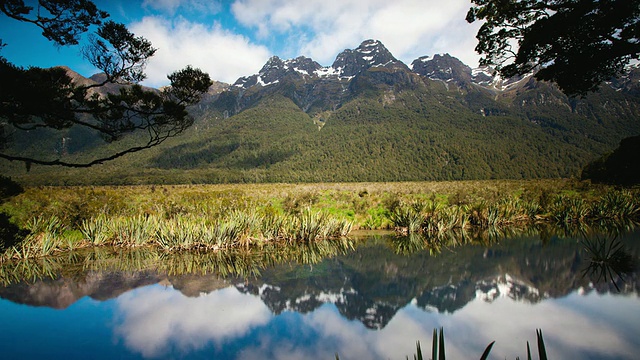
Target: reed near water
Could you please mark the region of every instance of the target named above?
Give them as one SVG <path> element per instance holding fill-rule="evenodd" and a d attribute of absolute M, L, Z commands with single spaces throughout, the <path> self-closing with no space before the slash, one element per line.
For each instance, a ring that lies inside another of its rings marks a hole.
<path fill-rule="evenodd" d="M 391 213 L 390 218 L 396 230 L 401 233 L 441 234 L 453 230 L 500 228 L 516 226 L 526 226 L 545 223 L 564 227 L 579 224 L 590 226 L 607 225 L 614 225 L 627 222 L 634 222 L 640 218 L 640 198 L 637 191 L 613 189 L 607 189 L 603 194 L 587 196 L 580 194 L 570 194 L 558 193 L 550 199 L 526 199 L 514 196 L 503 198 L 493 202 L 488 202 L 483 199 L 472 203 L 447 205 L 434 200 L 418 200 L 397 205 Z"/>
<path fill-rule="evenodd" d="M 441 237 L 445 234 L 502 231 L 509 228 L 543 224 L 563 226 L 595 226 L 622 222 L 634 224 L 640 217 L 640 189 L 621 189 L 571 180 L 485 181 L 389 183 L 211 185 L 100 187 L 46 187 L 30 188 L 0 205 L 0 211 L 8 215 L 23 235 L 16 243 L 3 246 L 0 261 L 44 257 L 80 248 L 103 246 L 128 247 L 153 247 L 165 251 L 222 251 L 241 248 L 248 249 L 273 244 L 294 245 L 347 236 L 352 229 L 394 229 L 399 233 Z"/>
<path fill-rule="evenodd" d="M 57 252 L 73 250 L 93 246 L 135 247 L 148 246 L 156 247 L 168 251 L 193 250 L 225 250 L 223 249 L 262 247 L 269 242 L 294 243 L 304 243 L 346 236 L 350 231 L 351 225 L 350 221 L 333 219 L 321 212 L 305 210 L 298 214 L 265 214 L 258 212 L 233 211 L 218 218 L 213 218 L 189 215 L 178 215 L 172 218 L 164 218 L 157 215 L 142 214 L 109 217 L 104 214 L 82 220 L 78 229 L 68 228 L 56 215 L 48 218 L 38 217 L 28 224 L 29 233 L 22 242 L 7 249 L 3 255 L 4 259 L 20 259 L 49 256 Z"/>

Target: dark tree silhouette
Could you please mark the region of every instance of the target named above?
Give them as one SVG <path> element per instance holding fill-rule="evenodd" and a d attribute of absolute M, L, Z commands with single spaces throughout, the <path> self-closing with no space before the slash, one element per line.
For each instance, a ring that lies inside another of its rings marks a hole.
<path fill-rule="evenodd" d="M 483 56 L 480 61 L 482 65 L 493 65 L 504 78 L 536 71 L 535 79 L 555 82 L 566 95 L 583 95 L 598 88 L 601 83 L 623 74 L 630 61 L 640 59 L 640 0 L 472 0 L 473 5 L 467 15 L 467 22 L 484 21 L 476 36 L 479 42 L 475 50 Z"/>
<path fill-rule="evenodd" d="M 604 156 L 590 163 L 584 167 L 581 175 L 582 179 L 589 179 L 594 182 L 630 186 L 640 184 L 640 161 L 637 156 L 640 154 L 640 135 L 622 139 L 620 146 L 611 153 Z"/>
<path fill-rule="evenodd" d="M 60 46 L 78 45 L 81 35 L 88 32 L 93 25 L 98 30 L 89 36 L 88 44 L 82 50 L 83 57 L 103 73 L 102 81 L 96 83 L 84 84 L 75 83 L 64 68 L 24 68 L 16 66 L 0 55 L 0 155 L 0 159 L 24 161 L 28 168 L 33 164 L 75 167 L 87 167 L 158 145 L 169 138 L 178 135 L 192 124 L 193 120 L 186 111 L 186 107 L 199 101 L 200 97 L 211 85 L 210 75 L 189 66 L 169 75 L 170 85 L 162 90 L 146 89 L 137 83 L 145 79 L 144 69 L 148 60 L 156 51 L 148 40 L 134 35 L 122 24 L 107 20 L 108 13 L 98 10 L 93 2 L 86 0 L 39 0 L 36 6 L 27 6 L 22 0 L 0 0 L 0 13 L 14 20 L 29 23 L 41 28 L 43 36 Z M 146 134 L 141 143 L 123 148 L 112 153 L 84 162 L 68 162 L 63 160 L 20 156 L 20 150 L 10 146 L 12 137 L 19 132 L 24 133 L 35 132 L 39 129 L 66 130 L 72 127 L 88 128 L 97 133 L 107 142 L 113 142 L 130 133 L 141 133 Z"/>

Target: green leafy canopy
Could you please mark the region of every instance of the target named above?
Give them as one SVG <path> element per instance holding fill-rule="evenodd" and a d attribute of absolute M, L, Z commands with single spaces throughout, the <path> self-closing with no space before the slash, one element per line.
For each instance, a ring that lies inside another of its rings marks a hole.
<path fill-rule="evenodd" d="M 568 95 L 581 95 L 596 90 L 601 83 L 624 73 L 627 65 L 633 60 L 638 60 L 640 55 L 640 0 L 472 0 L 473 5 L 466 16 L 467 22 L 484 21 L 477 34 L 478 44 L 475 50 L 482 55 L 481 64 L 494 66 L 505 78 L 524 74 L 534 71 L 536 79 L 555 82 Z"/>
<path fill-rule="evenodd" d="M 194 123 L 186 110 L 187 106 L 195 104 L 212 83 L 208 74 L 190 66 L 169 75 L 171 86 L 161 91 L 144 88 L 137 84 L 146 78 L 144 67 L 156 51 L 148 40 L 134 35 L 123 25 L 106 19 L 109 15 L 89 0 L 40 0 L 35 7 L 18 0 L 0 0 L 0 13 L 13 20 L 32 24 L 42 29 L 42 35 L 59 46 L 78 45 L 80 36 L 92 27 L 98 27 L 81 52 L 85 59 L 103 73 L 102 80 L 87 84 L 75 83 L 65 68 L 44 69 L 33 67 L 27 69 L 17 66 L 0 56 L 0 81 L 3 85 L 0 91 L 0 159 L 25 162 L 28 170 L 31 164 L 87 167 L 155 146 L 181 133 Z M 20 149 L 9 145 L 18 133 L 21 139 L 29 138 L 30 145 L 42 141 L 42 135 L 64 137 L 64 133 L 55 133 L 71 129 L 86 128 L 107 142 L 119 140 L 129 133 L 140 133 L 148 135 L 136 138 L 139 142 L 122 146 L 88 161 L 66 161 L 39 156 L 23 156 Z"/>

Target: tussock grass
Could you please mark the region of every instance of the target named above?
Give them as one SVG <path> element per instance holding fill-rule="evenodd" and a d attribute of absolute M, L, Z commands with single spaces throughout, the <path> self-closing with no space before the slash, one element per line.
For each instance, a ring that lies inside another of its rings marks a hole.
<path fill-rule="evenodd" d="M 507 227 L 531 226 L 543 223 L 556 225 L 561 227 L 611 225 L 621 224 L 640 220 L 640 195 L 638 191 L 609 189 L 602 195 L 557 193 L 551 201 L 539 199 L 526 199 L 521 197 L 511 196 L 492 202 L 482 199 L 472 204 L 439 204 L 418 202 L 402 203 L 396 205 L 391 217 L 391 221 L 398 232 L 403 234 L 416 233 L 435 235 L 458 229 L 473 231 L 480 229 L 499 229 Z"/>
<path fill-rule="evenodd" d="M 107 245 L 119 247 L 157 247 L 166 251 L 197 250 L 215 250 L 264 246 L 267 242 L 307 243 L 346 236 L 350 232 L 351 225 L 350 221 L 337 219 L 318 211 L 308 209 L 298 214 L 277 214 L 235 210 L 214 219 L 190 215 L 176 215 L 168 219 L 160 215 L 139 214 L 130 216 L 119 216 L 109 217 L 102 215 L 83 220 L 78 232 L 82 237 L 79 242 L 69 242 L 70 237 L 63 234 L 60 230 L 65 226 L 55 215 L 47 219 L 39 216 L 29 223 L 30 235 L 22 242 L 8 249 L 3 255 L 4 259 L 22 259 L 47 256 L 79 247 L 100 246 Z"/>
<path fill-rule="evenodd" d="M 489 181 L 375 183 L 352 183 L 209 185 L 93 187 L 34 187 L 0 205 L 0 210 L 11 216 L 12 222 L 30 233 L 24 241 L 6 250 L 0 259 L 42 257 L 82 247 L 103 246 L 134 247 L 146 246 L 157 247 L 166 251 L 203 250 L 261 247 L 273 242 L 300 244 L 348 235 L 352 229 L 394 229 L 403 234 L 416 233 L 430 235 L 450 233 L 462 234 L 462 240 L 477 233 L 501 233 L 511 226 L 515 228 L 543 223 L 567 227 L 600 225 L 638 220 L 640 213 L 639 189 L 623 190 L 571 180 L 542 180 L 520 181 L 497 180 Z"/>

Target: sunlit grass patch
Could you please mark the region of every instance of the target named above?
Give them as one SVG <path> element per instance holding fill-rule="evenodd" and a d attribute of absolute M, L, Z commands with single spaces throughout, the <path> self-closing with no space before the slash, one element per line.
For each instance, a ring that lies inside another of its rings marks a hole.
<path fill-rule="evenodd" d="M 3 257 L 45 256 L 79 247 L 112 245 L 124 247 L 156 246 L 169 251 L 201 249 L 212 250 L 259 246 L 275 241 L 299 243 L 346 235 L 353 229 L 395 229 L 402 233 L 423 233 L 432 237 L 452 231 L 462 234 L 501 234 L 509 227 L 518 227 L 549 223 L 568 228 L 632 222 L 640 217 L 639 189 L 623 190 L 569 180 L 540 180 L 526 181 L 496 180 L 490 181 L 312 184 L 180 185 L 127 186 L 117 187 L 48 187 L 30 188 L 0 206 L 18 227 L 28 230 L 29 234 L 21 244 L 4 253 Z"/>

